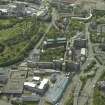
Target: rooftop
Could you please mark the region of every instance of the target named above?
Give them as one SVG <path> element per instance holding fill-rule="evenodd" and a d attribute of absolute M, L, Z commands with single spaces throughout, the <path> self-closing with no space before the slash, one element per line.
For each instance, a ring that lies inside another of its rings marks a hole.
<path fill-rule="evenodd" d="M 41 82 L 38 88 L 39 89 L 43 89 L 46 84 L 47 84 L 49 80 L 45 78 L 41 81 Z"/>
<path fill-rule="evenodd" d="M 34 75 L 33 80 L 38 81 L 40 80 L 40 77 L 35 76 Z"/>
<path fill-rule="evenodd" d="M 36 84 L 32 82 L 24 82 L 24 86 L 27 86 L 35 88 L 36 86 Z"/>

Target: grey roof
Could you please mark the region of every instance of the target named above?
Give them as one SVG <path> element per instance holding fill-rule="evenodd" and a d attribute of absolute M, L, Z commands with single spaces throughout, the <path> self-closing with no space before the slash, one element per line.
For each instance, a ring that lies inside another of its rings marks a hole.
<path fill-rule="evenodd" d="M 63 78 L 59 78 L 55 84 L 54 87 L 50 88 L 49 93 L 47 95 L 47 101 L 53 104 L 56 104 L 60 99 L 61 98 L 66 87 L 69 82 L 69 80 L 65 77 L 61 77 Z"/>
<path fill-rule="evenodd" d="M 8 79 L 8 75 L 0 75 L 0 82 L 4 82 Z"/>
<path fill-rule="evenodd" d="M 4 89 L 3 93 L 8 94 L 22 94 L 23 90 L 23 88 L 24 80 L 22 79 L 18 79 L 20 80 L 9 80 L 7 84 Z"/>
<path fill-rule="evenodd" d="M 28 96 L 24 95 L 21 97 L 23 101 L 27 102 L 32 101 L 40 101 L 40 96 L 38 95 L 34 95 Z"/>

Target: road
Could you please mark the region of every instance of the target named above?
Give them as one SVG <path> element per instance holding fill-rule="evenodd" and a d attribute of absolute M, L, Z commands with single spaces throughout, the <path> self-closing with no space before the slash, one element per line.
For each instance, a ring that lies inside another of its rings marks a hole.
<path fill-rule="evenodd" d="M 88 38 L 88 60 L 81 66 L 81 70 L 80 74 L 78 75 L 78 80 L 79 80 L 75 89 L 74 94 L 74 101 L 73 105 L 78 105 L 78 100 L 81 89 L 82 84 L 80 80 L 80 79 L 79 75 L 80 75 L 83 74 L 83 71 L 86 66 L 87 65 L 88 65 L 89 60 L 93 58 L 93 53 L 91 43 L 89 34 L 88 29 L 89 24 L 86 24 L 85 29 L 85 36 L 87 40 Z M 84 98 L 83 96 L 82 98 Z M 78 91 L 77 92 L 77 90 L 78 90 Z"/>
<path fill-rule="evenodd" d="M 81 91 L 76 91 L 76 89 L 75 90 L 77 93 L 79 95 L 77 96 L 75 96 L 74 99 L 74 105 L 89 105 L 87 104 L 92 105 L 93 101 L 93 99 L 94 87 L 98 79 L 99 79 L 103 72 L 104 68 L 102 65 L 101 65 L 96 61 L 99 67 L 99 68 L 96 72 L 96 74 L 94 78 L 90 79 L 87 80 L 86 84 L 81 92 L 80 96 L 79 94 L 80 92 Z M 94 55 L 92 47 L 92 44 L 90 40 L 90 33 L 88 31 L 89 23 L 87 23 L 86 26 L 86 36 L 88 40 L 88 47 L 89 45 L 88 50 L 88 59 L 84 64 L 82 67 L 82 71 L 83 69 L 87 64 L 88 62 L 88 60 L 93 59 L 94 59 Z M 79 90 L 78 88 L 81 88 L 78 86 L 82 86 L 81 85 L 77 85 L 77 87 L 75 87 Z M 84 71 L 80 72 L 83 73 L 83 72 Z"/>

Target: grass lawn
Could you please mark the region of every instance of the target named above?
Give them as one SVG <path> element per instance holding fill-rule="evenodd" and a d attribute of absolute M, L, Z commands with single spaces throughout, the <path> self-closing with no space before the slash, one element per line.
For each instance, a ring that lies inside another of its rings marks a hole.
<path fill-rule="evenodd" d="M 43 61 L 48 61 L 49 62 L 53 60 L 60 60 L 60 58 L 64 58 L 65 48 L 63 47 L 60 47 L 56 48 L 47 48 L 42 54 L 41 52 L 40 60 Z"/>
<path fill-rule="evenodd" d="M 20 23 L 18 23 L 14 26 L 13 27 L 8 29 L 4 29 L 0 31 L 0 42 L 6 41 L 13 38 L 14 40 L 17 36 L 18 38 L 21 37 L 22 39 L 22 34 L 24 31 L 25 30 L 29 28 L 27 27 L 29 27 L 33 24 L 31 22 L 27 22 L 28 26 L 26 26 L 26 22 L 24 21 Z"/>
<path fill-rule="evenodd" d="M 48 33 L 47 34 L 47 38 L 53 38 L 62 37 L 63 36 L 59 30 L 55 29 L 55 27 L 52 27 Z"/>
<path fill-rule="evenodd" d="M 5 47 L 4 48 L 2 52 L 0 52 L 0 66 L 6 66 L 12 64 L 16 62 L 20 59 L 22 60 L 35 45 L 40 38 L 41 34 L 40 36 L 38 33 L 40 29 L 42 33 L 43 32 L 46 30 L 47 24 L 43 23 L 39 21 L 35 22 L 35 19 L 34 22 L 32 18 L 28 18 L 26 19 L 25 19 L 20 22 L 20 21 L 16 23 L 16 24 L 11 27 L 5 29 L 1 29 L 0 32 L 0 44 Z M 10 24 L 9 22 L 11 21 L 7 20 L 6 21 L 4 24 L 7 25 L 5 24 Z M 0 25 L 2 25 L 3 20 L 0 20 L 1 24 Z M 12 22 L 14 21 L 16 20 L 12 20 Z"/>
<path fill-rule="evenodd" d="M 11 27 L 17 23 L 23 21 L 23 20 L 12 18 L 8 19 L 0 19 L 0 29 L 5 29 Z"/>

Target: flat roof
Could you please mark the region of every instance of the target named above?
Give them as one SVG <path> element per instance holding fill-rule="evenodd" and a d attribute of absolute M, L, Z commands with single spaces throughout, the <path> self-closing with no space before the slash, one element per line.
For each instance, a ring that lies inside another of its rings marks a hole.
<path fill-rule="evenodd" d="M 36 84 L 32 82 L 24 82 L 24 86 L 27 86 L 35 88 L 36 86 Z"/>
<path fill-rule="evenodd" d="M 38 88 L 39 89 L 43 89 L 46 84 L 47 84 L 49 80 L 45 78 L 41 81 L 41 82 Z"/>
<path fill-rule="evenodd" d="M 33 80 L 38 81 L 40 80 L 40 77 L 36 76 L 35 77 L 34 75 Z"/>
<path fill-rule="evenodd" d="M 86 48 L 81 48 L 81 54 L 84 55 L 86 54 Z"/>
<path fill-rule="evenodd" d="M 23 86 L 24 80 L 22 79 L 23 80 L 19 79 L 21 80 L 9 80 L 3 91 L 3 93 L 10 94 L 19 94 L 17 93 L 22 94 L 23 90 Z"/>
<path fill-rule="evenodd" d="M 8 11 L 8 9 L 1 9 L 0 7 L 0 11 L 3 11 L 1 12 L 7 13 Z"/>
<path fill-rule="evenodd" d="M 10 94 L 19 94 L 17 93 L 22 94 L 23 90 L 24 80 L 25 82 L 26 74 L 27 72 L 23 70 L 11 70 L 9 74 L 10 77 L 9 78 L 8 82 L 4 88 L 3 93 Z"/>

